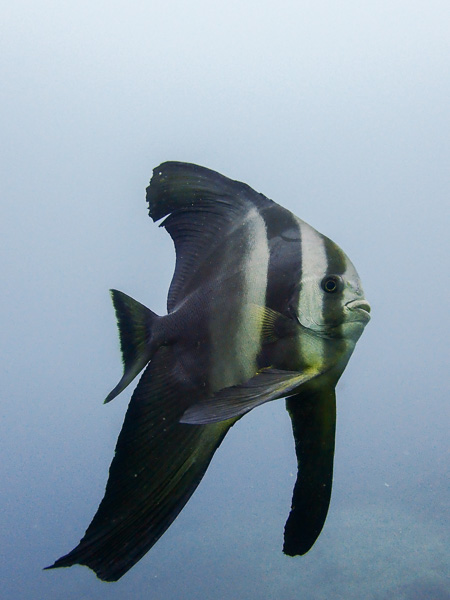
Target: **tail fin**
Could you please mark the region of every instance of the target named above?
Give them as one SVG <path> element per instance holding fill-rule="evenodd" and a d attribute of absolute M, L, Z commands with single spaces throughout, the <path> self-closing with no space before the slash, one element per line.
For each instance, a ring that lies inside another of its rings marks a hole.
<path fill-rule="evenodd" d="M 148 363 L 158 347 L 152 341 L 152 330 L 155 320 L 159 318 L 154 312 L 124 293 L 117 290 L 110 290 L 111 295 L 117 318 L 124 371 L 122 378 L 114 389 L 109 393 L 104 402 L 109 402 L 124 390 Z"/>

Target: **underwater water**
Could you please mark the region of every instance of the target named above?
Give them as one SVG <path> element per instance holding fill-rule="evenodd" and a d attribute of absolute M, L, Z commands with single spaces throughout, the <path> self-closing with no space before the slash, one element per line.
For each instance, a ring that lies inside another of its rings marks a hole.
<path fill-rule="evenodd" d="M 375 6 L 293 3 L 266 2 L 224 6 L 143 3 L 87 4 L 18 1 L 9 7 L 2 24 L 0 63 L 3 85 L 0 99 L 2 136 L 0 245 L 2 249 L 2 302 L 0 436 L 0 596 L 6 600 L 184 599 L 297 599 L 442 600 L 450 598 L 448 397 L 450 388 L 448 287 L 450 164 L 449 10 L 446 2 L 380 2 Z M 283 399 L 255 409 L 230 430 L 192 499 L 153 549 L 117 583 L 102 583 L 85 566 L 43 572 L 43 568 L 74 547 L 85 531 L 101 498 L 131 389 L 106 406 L 101 401 L 122 374 L 115 321 L 108 288 L 119 288 L 162 315 L 174 264 L 172 241 L 148 219 L 144 193 L 153 167 L 167 159 L 196 162 L 243 181 L 283 205 L 339 244 L 357 266 L 373 315 L 337 387 L 337 424 L 335 465 L 331 505 L 323 531 L 308 555 L 292 558 L 282 554 L 283 530 L 289 511 L 296 466 L 291 428 Z"/>

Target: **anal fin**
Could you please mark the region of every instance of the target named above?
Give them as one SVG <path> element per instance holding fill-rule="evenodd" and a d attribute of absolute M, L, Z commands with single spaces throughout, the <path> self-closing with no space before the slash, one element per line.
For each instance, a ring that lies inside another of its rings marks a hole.
<path fill-rule="evenodd" d="M 72 551 L 58 559 L 50 568 L 68 567 L 75 564 L 88 565 L 103 581 L 117 581 L 153 546 L 178 515 L 200 482 L 217 448 L 234 421 L 198 427 L 180 424 L 179 420 L 185 408 L 198 394 L 198 390 L 188 383 L 178 363 L 172 346 L 162 346 L 144 372 L 130 402 L 111 466 L 104 497 L 82 540 Z"/>

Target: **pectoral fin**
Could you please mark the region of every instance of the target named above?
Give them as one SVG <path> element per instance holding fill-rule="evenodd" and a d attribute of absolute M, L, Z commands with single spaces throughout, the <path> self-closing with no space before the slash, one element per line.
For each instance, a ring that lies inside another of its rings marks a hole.
<path fill-rule="evenodd" d="M 293 494 L 291 511 L 285 526 L 283 552 L 289 556 L 302 555 L 309 551 L 322 530 L 327 515 L 331 494 L 332 484 L 336 413 L 335 390 L 327 388 L 306 396 L 299 394 L 287 399 L 286 404 L 292 423 L 298 466 L 298 472 Z"/>
<path fill-rule="evenodd" d="M 267 307 L 251 303 L 250 306 L 250 313 L 255 322 L 261 326 L 261 340 L 263 344 L 271 343 L 294 334 L 298 328 L 298 324 L 292 319 L 278 312 Z"/>
<path fill-rule="evenodd" d="M 226 388 L 216 393 L 212 397 L 197 403 L 188 408 L 184 413 L 180 421 L 181 423 L 200 424 L 205 424 L 218 422 L 242 415 L 263 403 L 286 396 L 302 384 L 318 375 L 317 371 L 312 369 L 301 373 L 293 371 L 287 371 L 269 368 L 261 370 L 252 378 L 243 384 Z"/>

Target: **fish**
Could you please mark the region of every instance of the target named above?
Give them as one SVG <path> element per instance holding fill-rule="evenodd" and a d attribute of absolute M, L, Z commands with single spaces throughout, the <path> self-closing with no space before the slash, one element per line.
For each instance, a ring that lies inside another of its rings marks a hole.
<path fill-rule="evenodd" d="M 109 403 L 143 372 L 130 401 L 112 460 L 103 500 L 78 546 L 46 569 L 83 565 L 91 568 L 102 581 L 117 581 L 149 551 L 179 514 L 199 484 L 213 456 L 230 428 L 251 410 L 267 402 L 284 397 L 292 428 L 298 469 L 290 511 L 284 530 L 283 552 L 289 556 L 303 555 L 311 549 L 324 525 L 331 497 L 336 425 L 336 385 L 371 315 L 356 268 L 338 245 L 280 205 L 248 186 L 204 167 L 188 163 L 168 161 L 155 168 L 146 193 L 150 217 L 171 235 L 176 251 L 175 269 L 168 293 L 167 314 L 161 316 L 119 290 L 110 290 L 118 324 L 124 376 L 104 400 Z"/>

